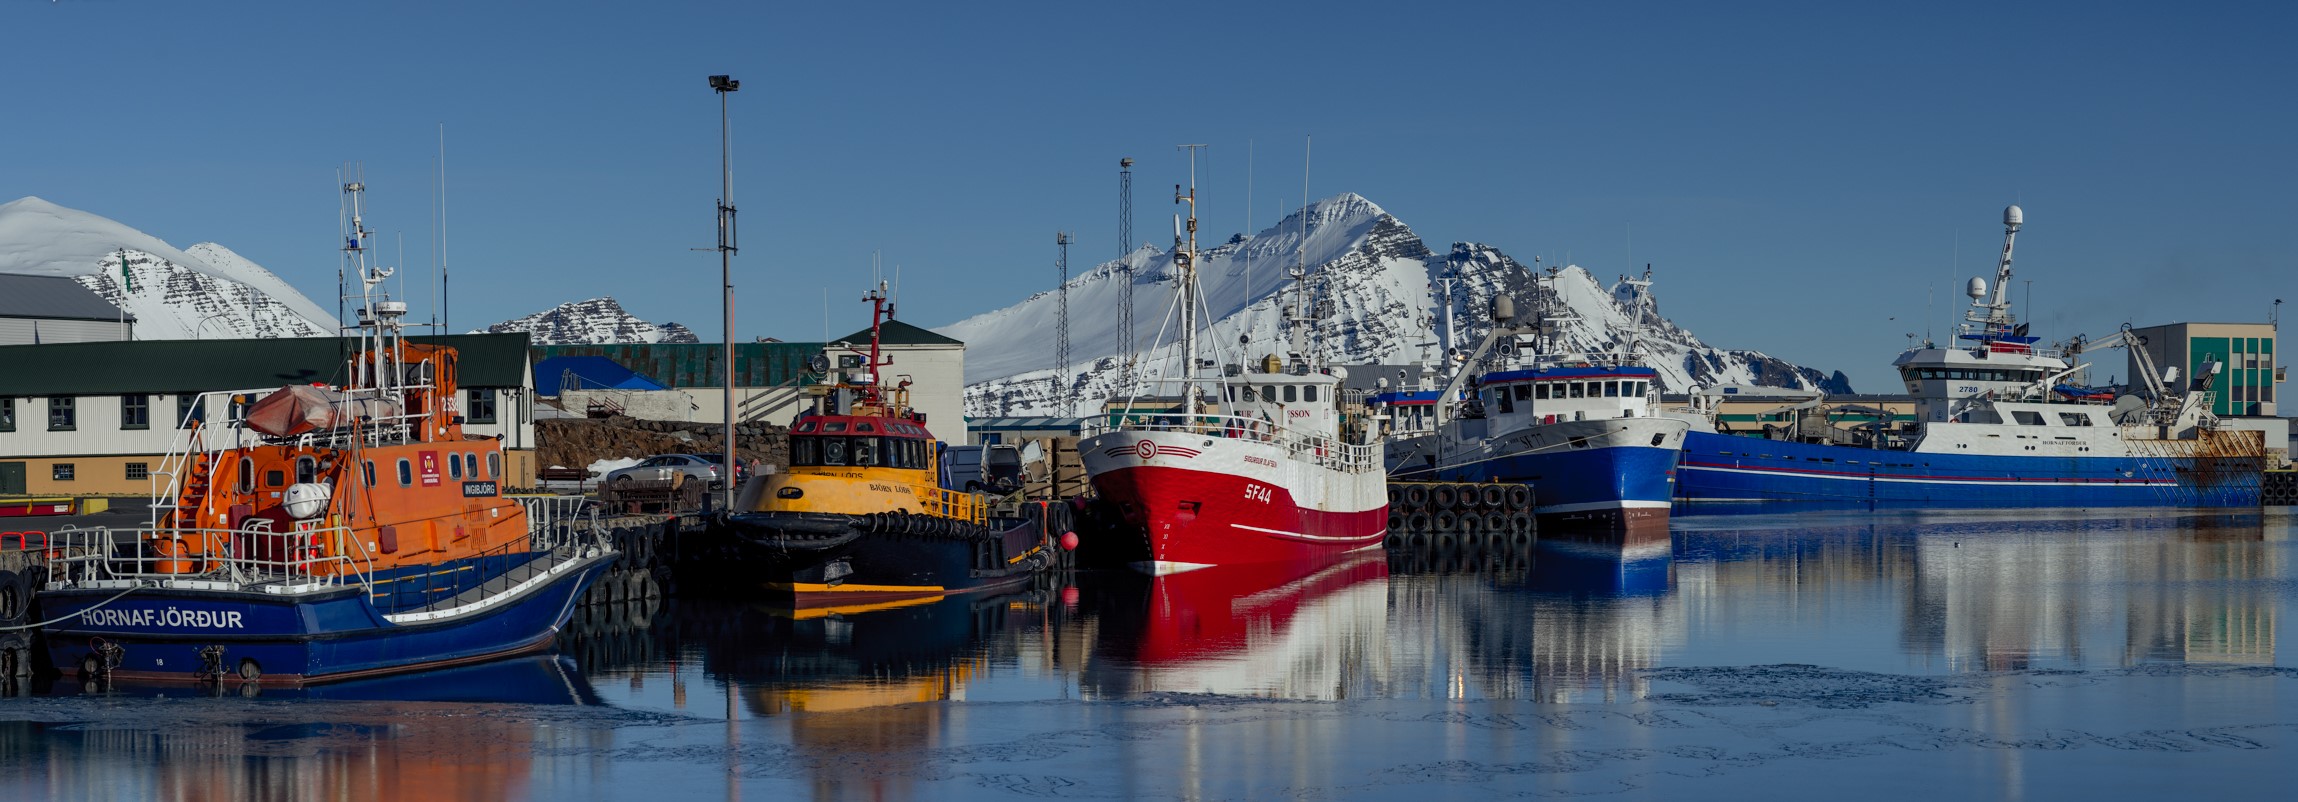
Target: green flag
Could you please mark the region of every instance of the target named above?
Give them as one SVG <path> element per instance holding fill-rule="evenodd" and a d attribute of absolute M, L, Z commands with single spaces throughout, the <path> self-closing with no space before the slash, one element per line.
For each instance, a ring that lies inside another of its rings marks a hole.
<path fill-rule="evenodd" d="M 127 258 L 124 249 L 119 252 L 124 292 L 133 292 L 132 276 L 130 272 Z"/>

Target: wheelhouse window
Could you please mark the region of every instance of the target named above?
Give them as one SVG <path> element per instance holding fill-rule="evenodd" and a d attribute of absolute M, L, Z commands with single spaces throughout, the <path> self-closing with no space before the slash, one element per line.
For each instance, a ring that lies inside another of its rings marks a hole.
<path fill-rule="evenodd" d="M 490 452 L 487 457 L 488 476 L 498 478 L 502 475 L 501 456 L 500 452 Z"/>
<path fill-rule="evenodd" d="M 480 478 L 478 455 L 475 453 L 465 453 L 463 457 L 465 468 L 465 475 L 470 478 L 475 479 Z"/>
<path fill-rule="evenodd" d="M 1309 402 L 1315 402 L 1319 400 L 1318 386 L 1314 385 L 1308 385 L 1303 387 L 1303 400 Z"/>
<path fill-rule="evenodd" d="M 446 460 L 448 468 L 449 478 L 453 480 L 460 481 L 463 473 L 460 455 L 450 453 L 446 455 Z"/>
<path fill-rule="evenodd" d="M 1616 381 L 1607 381 L 1603 383 L 1605 397 L 1618 397 L 1620 394 L 1620 382 Z"/>
<path fill-rule="evenodd" d="M 1533 392 L 1535 400 L 1544 400 L 1550 398 L 1550 389 L 1548 385 L 1544 384 L 1536 384 L 1533 388 Z"/>
<path fill-rule="evenodd" d="M 48 401 L 48 431 L 72 431 L 76 429 L 76 399 L 72 397 L 50 397 Z"/>
<path fill-rule="evenodd" d="M 2058 416 L 2063 425 L 2073 427 L 2085 427 L 2093 425 L 2087 413 L 2071 412 L 2059 412 Z"/>
<path fill-rule="evenodd" d="M 1576 399 L 1585 397 L 1585 383 L 1579 382 L 1571 382 L 1569 385 L 1570 398 Z"/>
<path fill-rule="evenodd" d="M 1284 403 L 1293 403 L 1297 401 L 1297 387 L 1293 385 L 1284 385 L 1282 391 Z"/>
<path fill-rule="evenodd" d="M 1531 400 L 1532 387 L 1527 384 L 1517 384 L 1512 387 L 1511 392 L 1516 400 Z"/>
<path fill-rule="evenodd" d="M 149 396 L 137 394 L 121 395 L 121 429 L 126 430 L 149 429 Z"/>
<path fill-rule="evenodd" d="M 2036 426 L 2046 425 L 2040 413 L 2029 410 L 2014 410 L 2012 414 L 2016 422 L 2021 425 Z"/>
<path fill-rule="evenodd" d="M 495 423 L 497 419 L 497 398 L 495 389 L 465 389 L 466 399 L 465 407 L 467 423 Z"/>
<path fill-rule="evenodd" d="M 404 487 L 413 486 L 413 476 L 410 461 L 402 458 L 396 461 L 397 476 L 399 485 Z"/>

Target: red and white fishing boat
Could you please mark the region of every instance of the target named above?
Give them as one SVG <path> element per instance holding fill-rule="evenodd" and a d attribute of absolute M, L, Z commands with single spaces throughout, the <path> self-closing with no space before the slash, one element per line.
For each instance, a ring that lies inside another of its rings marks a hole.
<path fill-rule="evenodd" d="M 1181 389 L 1149 411 L 1130 403 L 1090 421 L 1078 451 L 1095 490 L 1124 520 L 1118 536 L 1143 538 L 1134 567 L 1160 575 L 1220 565 L 1287 562 L 1313 564 L 1337 560 L 1349 552 L 1380 548 L 1386 532 L 1387 506 L 1382 445 L 1343 436 L 1339 409 L 1340 369 L 1317 369 L 1299 342 L 1305 314 L 1295 311 L 1292 366 L 1272 354 L 1263 358 L 1258 371 L 1199 378 L 1196 328 L 1199 311 L 1194 186 L 1175 199 L 1190 206 L 1185 239 L 1176 220 L 1175 264 L 1179 280 L 1179 371 L 1166 373 Z M 1294 270 L 1296 290 L 1305 271 Z"/>

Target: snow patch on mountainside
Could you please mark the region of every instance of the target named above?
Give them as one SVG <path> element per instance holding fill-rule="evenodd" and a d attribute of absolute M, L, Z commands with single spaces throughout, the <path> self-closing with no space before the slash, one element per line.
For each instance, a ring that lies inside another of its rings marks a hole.
<path fill-rule="evenodd" d="M 630 314 L 611 296 L 561 304 L 551 309 L 477 330 L 472 333 L 494 333 L 527 332 L 534 345 L 646 343 L 698 343 L 698 337 L 685 326 L 674 322 L 655 325 Z"/>
<path fill-rule="evenodd" d="M 183 250 L 119 222 L 91 213 L 57 205 L 36 196 L 0 204 L 0 272 L 71 277 L 136 318 L 136 339 L 184 339 L 202 336 L 247 337 L 318 336 L 335 333 L 335 317 L 270 271 L 216 243 L 201 243 Z M 124 249 L 131 288 L 122 286 L 121 253 Z"/>
<path fill-rule="evenodd" d="M 1434 253 L 1410 228 L 1361 195 L 1346 194 L 1318 201 L 1253 236 L 1240 235 L 1200 252 L 1198 271 L 1204 299 L 1200 357 L 1238 365 L 1286 351 L 1284 317 L 1297 303 L 1308 312 L 1307 344 L 1332 364 L 1401 364 L 1439 360 L 1442 307 L 1431 288 L 1448 273 L 1456 277 L 1453 344 L 1466 351 L 1488 333 L 1491 298 L 1506 293 L 1528 314 L 1539 290 L 1531 269 L 1488 245 L 1458 242 L 1447 255 Z M 1155 380 L 1179 372 L 1174 322 L 1173 259 L 1166 251 L 1146 246 L 1120 260 L 1103 263 L 1069 282 L 1073 364 L 1065 372 L 1050 364 L 1057 302 L 1054 291 L 1039 292 L 1010 307 L 966 319 L 936 330 L 967 343 L 967 409 L 969 416 L 1075 414 L 1097 407 L 1104 398 L 1161 392 Z M 1646 321 L 1640 347 L 1670 393 L 1726 382 L 1849 392 L 1845 377 L 1793 365 L 1755 351 L 1715 349 L 1655 313 Z M 1566 341 L 1574 351 L 1610 351 L 1625 347 L 1636 316 L 1633 290 L 1623 283 L 1607 289 L 1586 270 L 1575 266 L 1560 270 L 1550 292 L 1559 313 L 1579 319 L 1566 324 Z M 1118 387 L 1123 358 L 1115 311 L 1127 276 L 1134 282 L 1138 377 L 1133 387 Z M 1296 301 L 1286 272 L 1305 262 L 1307 298 Z"/>

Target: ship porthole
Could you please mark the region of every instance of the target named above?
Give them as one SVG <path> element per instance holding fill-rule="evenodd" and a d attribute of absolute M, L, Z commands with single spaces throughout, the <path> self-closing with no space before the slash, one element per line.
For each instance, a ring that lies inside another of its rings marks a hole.
<path fill-rule="evenodd" d="M 237 674 L 242 680 L 251 681 L 258 680 L 262 674 L 259 664 L 254 659 L 243 659 L 237 669 Z"/>

